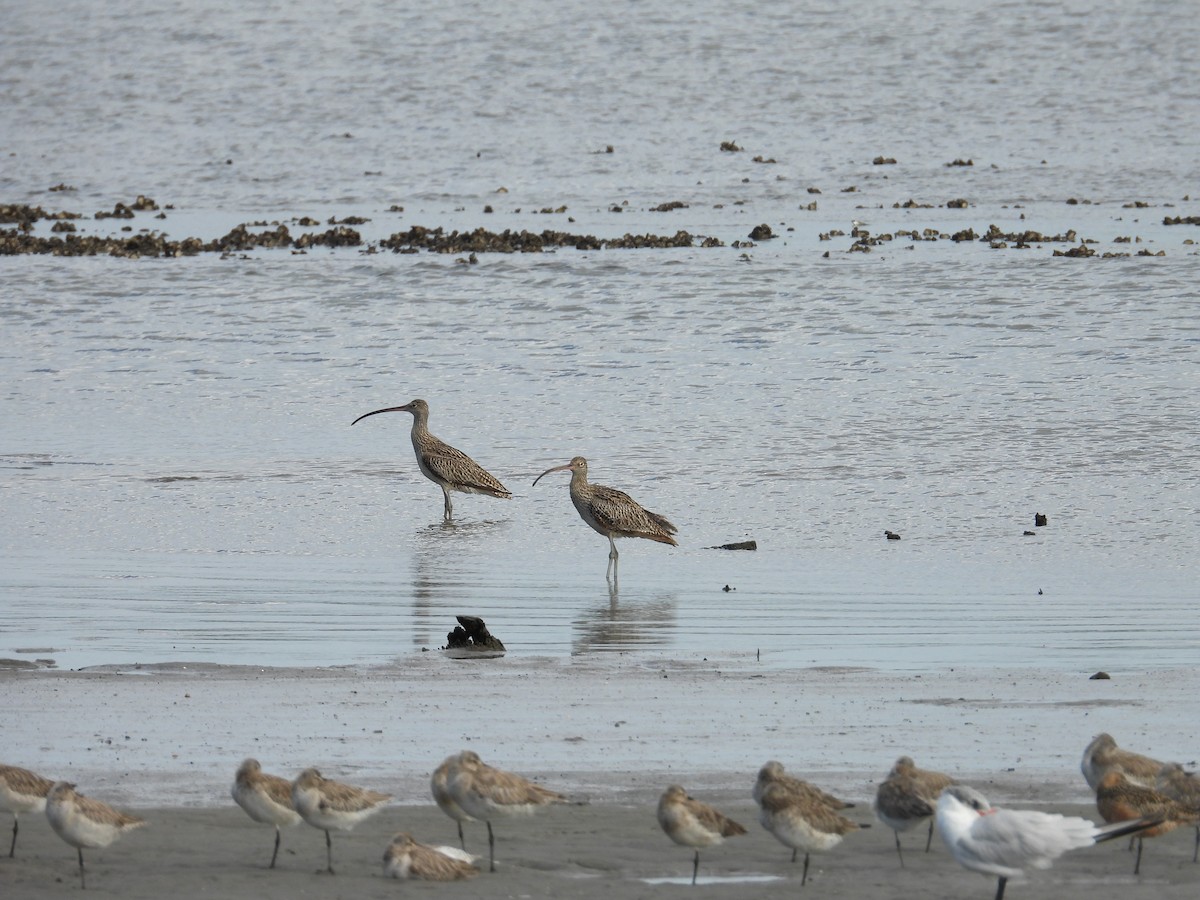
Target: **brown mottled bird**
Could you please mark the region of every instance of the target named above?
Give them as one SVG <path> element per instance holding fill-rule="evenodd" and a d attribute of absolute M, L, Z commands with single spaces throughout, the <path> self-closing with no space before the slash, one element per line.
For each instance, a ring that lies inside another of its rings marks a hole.
<path fill-rule="evenodd" d="M 1090 788 L 1094 791 L 1107 771 L 1114 766 L 1120 766 L 1130 781 L 1148 787 L 1153 787 L 1158 773 L 1164 763 L 1148 757 L 1119 748 L 1113 738 L 1108 733 L 1099 733 L 1085 749 L 1081 762 L 1081 770 Z"/>
<path fill-rule="evenodd" d="M 841 800 L 806 781 L 786 774 L 783 764 L 774 760 L 764 763 L 759 772 L 752 793 L 755 802 L 761 806 L 763 795 L 769 787 L 777 787 L 824 805 L 830 809 L 837 810 L 855 807 L 854 803 Z M 797 855 L 796 848 L 793 848 L 792 862 L 796 861 Z"/>
<path fill-rule="evenodd" d="M 14 857 L 18 831 L 18 815 L 23 812 L 44 812 L 46 804 L 46 797 L 53 785 L 52 781 L 23 768 L 0 764 L 0 809 L 11 812 L 14 818 L 12 842 L 9 857 Z"/>
<path fill-rule="evenodd" d="M 618 554 L 614 538 L 638 537 L 675 546 L 677 542 L 672 536 L 678 529 L 663 516 L 645 509 L 625 493 L 607 486 L 588 484 L 588 462 L 583 456 L 576 456 L 569 463 L 548 469 L 534 481 L 534 486 L 544 476 L 553 472 L 570 470 L 572 474 L 569 489 L 570 498 L 584 522 L 610 540 L 609 566 L 606 572 L 606 579 L 611 574 L 613 581 L 617 579 Z"/>
<path fill-rule="evenodd" d="M 121 812 L 104 803 L 77 793 L 73 783 L 58 782 L 53 785 L 46 798 L 46 814 L 52 829 L 68 844 L 77 848 L 81 887 L 86 888 L 83 848 L 101 848 L 109 846 L 124 833 L 145 825 L 145 820 Z"/>
<path fill-rule="evenodd" d="M 901 756 L 896 762 L 885 779 L 878 787 L 874 806 L 877 817 L 894 831 L 897 851 L 902 867 L 904 866 L 899 834 L 926 819 L 930 820 L 926 848 L 927 853 L 930 849 L 937 803 L 943 789 L 955 783 L 954 779 L 942 773 L 918 768 L 911 757 Z"/>
<path fill-rule="evenodd" d="M 776 783 L 767 785 L 760 795 L 760 823 L 782 843 L 793 849 L 793 861 L 799 848 L 806 850 L 801 885 L 806 883 L 811 852 L 826 852 L 839 844 L 845 835 L 868 826 L 855 823 L 831 808 L 815 794 L 800 793 L 789 789 L 783 784 Z"/>
<path fill-rule="evenodd" d="M 497 816 L 528 815 L 546 805 L 567 802 L 567 797 L 542 787 L 518 775 L 488 766 L 474 751 L 464 751 L 459 754 L 456 763 L 451 764 L 447 785 L 451 799 L 471 818 L 486 822 L 489 841 L 490 870 L 494 872 L 494 837 L 491 820 Z"/>
<path fill-rule="evenodd" d="M 742 825 L 721 813 L 709 805 L 690 797 L 681 785 L 670 785 L 661 796 L 657 810 L 657 819 L 664 832 L 677 844 L 695 848 L 692 884 L 696 883 L 699 860 L 699 848 L 711 846 L 722 843 L 725 837 L 745 834 L 746 830 Z"/>
<path fill-rule="evenodd" d="M 388 412 L 410 412 L 413 416 L 411 438 L 420 471 L 424 476 L 438 485 L 444 492 L 444 522 L 452 521 L 451 491 L 480 494 L 507 499 L 512 496 L 502 483 L 465 454 L 435 437 L 428 431 L 429 407 L 424 399 L 415 399 L 404 405 L 380 409 L 359 416 L 352 425 L 370 416 Z"/>
<path fill-rule="evenodd" d="M 275 826 L 274 850 L 269 867 L 274 869 L 281 840 L 280 830 L 282 826 L 292 826 L 301 822 L 301 816 L 296 812 L 292 800 L 292 784 L 284 778 L 263 772 L 259 761 L 248 757 L 238 768 L 231 791 L 232 798 L 254 821 Z"/>
<path fill-rule="evenodd" d="M 1156 790 L 1131 782 L 1119 767 L 1112 767 L 1104 774 L 1097 787 L 1097 807 L 1102 817 L 1109 823 L 1138 818 L 1157 819 L 1157 823 L 1137 833 L 1137 857 L 1135 862 L 1134 875 L 1139 874 L 1142 852 L 1143 838 L 1159 836 L 1184 825 L 1194 825 L 1200 822 L 1200 814 Z"/>
<path fill-rule="evenodd" d="M 1195 774 L 1185 771 L 1180 763 L 1171 763 L 1163 766 L 1156 779 L 1156 789 L 1161 793 L 1171 798 L 1193 812 L 1200 813 L 1200 780 Z M 1193 863 L 1200 857 L 1200 822 L 1196 826 L 1196 840 L 1193 857 Z"/>
<path fill-rule="evenodd" d="M 391 799 L 391 795 L 342 783 L 323 777 L 318 769 L 309 767 L 302 772 L 292 784 L 292 800 L 294 808 L 307 823 L 325 832 L 327 849 L 327 871 L 333 875 L 330 829 L 347 831 L 352 830 L 359 822 L 378 812 Z"/>
<path fill-rule="evenodd" d="M 450 791 L 450 780 L 456 770 L 461 754 L 453 754 L 445 759 L 435 770 L 431 777 L 431 792 L 439 808 L 448 816 L 456 821 L 461 848 L 465 852 L 465 841 L 462 824 L 476 820 L 459 806 Z"/>
<path fill-rule="evenodd" d="M 432 881 L 452 881 L 472 878 L 479 874 L 479 869 L 471 863 L 474 857 L 458 848 L 429 846 L 418 842 L 408 833 L 399 833 L 394 836 L 383 857 L 385 876 L 400 879 L 416 879 Z"/>

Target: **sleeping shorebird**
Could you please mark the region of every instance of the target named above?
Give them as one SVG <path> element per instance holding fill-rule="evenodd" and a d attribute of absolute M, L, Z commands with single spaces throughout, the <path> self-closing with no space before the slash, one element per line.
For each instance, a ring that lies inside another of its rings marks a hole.
<path fill-rule="evenodd" d="M 858 824 L 844 817 L 815 794 L 793 791 L 783 784 L 769 784 L 762 790 L 759 802 L 761 824 L 783 844 L 793 849 L 793 862 L 799 849 L 804 849 L 805 855 L 801 886 L 806 883 L 811 853 L 828 851 L 840 843 L 845 835 L 868 826 Z"/>
<path fill-rule="evenodd" d="M 399 833 L 394 836 L 383 857 L 385 877 L 404 879 L 417 879 L 433 881 L 451 881 L 472 878 L 479 874 L 479 868 L 473 864 L 474 857 L 458 848 L 425 845 L 415 841 L 409 833 Z"/>
<path fill-rule="evenodd" d="M 77 848 L 81 888 L 86 888 L 83 848 L 104 848 L 111 844 L 125 832 L 145 825 L 144 820 L 118 811 L 106 804 L 77 793 L 74 784 L 63 782 L 56 782 L 46 796 L 46 815 L 53 830 L 68 844 Z"/>
<path fill-rule="evenodd" d="M 1200 780 L 1195 774 L 1185 771 L 1180 763 L 1171 763 L 1163 766 L 1156 779 L 1156 789 L 1193 812 L 1200 814 Z M 1196 839 L 1193 856 L 1193 863 L 1200 857 L 1200 824 L 1196 824 Z"/>
<path fill-rule="evenodd" d="M 725 837 L 745 834 L 746 830 L 742 825 L 724 815 L 709 805 L 689 797 L 681 785 L 671 785 L 662 793 L 657 810 L 657 819 L 664 832 L 677 844 L 695 848 L 692 883 L 696 883 L 699 860 L 699 848 L 723 843 Z"/>
<path fill-rule="evenodd" d="M 12 839 L 9 857 L 14 857 L 19 825 L 18 820 L 19 814 L 25 812 L 44 812 L 46 804 L 46 797 L 54 783 L 24 768 L 0 764 L 0 809 L 11 812 L 14 819 Z"/>
<path fill-rule="evenodd" d="M 841 800 L 806 781 L 786 774 L 782 763 L 772 760 L 764 764 L 759 771 L 752 793 L 753 799 L 761 807 L 763 794 L 770 786 L 776 786 L 806 798 L 812 802 L 819 803 L 834 811 L 854 807 L 854 803 Z M 797 848 L 793 847 L 792 863 L 797 860 Z"/>
<path fill-rule="evenodd" d="M 1136 832 L 1154 824 L 1155 820 L 1138 818 L 1101 827 L 1085 819 L 1029 810 L 995 809 L 980 793 L 964 785 L 953 785 L 943 790 L 937 804 L 936 823 L 941 837 L 957 861 L 966 868 L 987 875 L 995 875 L 999 879 L 995 900 L 1002 900 L 1008 879 L 1022 879 L 1026 868 L 1047 869 L 1065 852 Z"/>
<path fill-rule="evenodd" d="M 875 812 L 880 821 L 894 831 L 897 852 L 902 866 L 904 866 L 899 833 L 915 826 L 924 820 L 929 819 L 926 852 L 930 850 L 934 824 L 933 818 L 940 793 L 945 788 L 954 783 L 954 779 L 940 772 L 918 769 L 911 757 L 901 756 L 890 771 L 887 777 L 878 787 L 874 805 Z"/>
<path fill-rule="evenodd" d="M 463 822 L 477 821 L 458 805 L 450 791 L 450 780 L 459 762 L 461 754 L 455 754 L 448 757 L 436 768 L 431 777 L 431 792 L 439 808 L 448 816 L 456 821 L 461 850 L 465 851 L 465 840 L 463 830 Z"/>
<path fill-rule="evenodd" d="M 1101 733 L 1092 740 L 1084 751 L 1081 762 L 1081 770 L 1090 788 L 1095 791 L 1106 772 L 1114 766 L 1120 766 L 1130 781 L 1148 787 L 1153 787 L 1158 773 L 1162 767 L 1163 763 L 1143 755 L 1120 749 L 1113 738 L 1107 733 Z"/>
<path fill-rule="evenodd" d="M 380 409 L 359 416 L 352 425 L 365 418 L 382 413 L 402 411 L 413 414 L 411 438 L 420 471 L 424 476 L 438 485 L 444 492 L 444 522 L 452 521 L 451 491 L 480 494 L 507 499 L 512 496 L 501 482 L 464 453 L 438 439 L 428 431 L 429 406 L 425 400 L 415 399 L 404 405 Z"/>
<path fill-rule="evenodd" d="M 567 797 L 544 788 L 518 775 L 500 770 L 485 764 L 474 751 L 464 751 L 458 755 L 458 761 L 451 769 L 448 786 L 453 801 L 470 817 L 487 823 L 489 847 L 489 870 L 495 872 L 492 819 L 499 815 L 528 815 L 547 804 L 566 803 Z"/>
<path fill-rule="evenodd" d="M 1139 874 L 1144 838 L 1162 835 L 1184 825 L 1197 825 L 1200 821 L 1200 812 L 1191 809 L 1155 789 L 1131 782 L 1119 766 L 1110 768 L 1097 785 L 1096 800 L 1098 809 L 1102 817 L 1109 823 L 1140 817 L 1154 820 L 1153 825 L 1137 832 L 1137 855 L 1133 874 Z"/>
<path fill-rule="evenodd" d="M 316 768 L 308 768 L 301 773 L 292 784 L 292 801 L 295 809 L 307 823 L 325 832 L 327 848 L 327 871 L 333 875 L 330 829 L 350 831 L 360 822 L 379 811 L 391 799 L 391 795 L 348 785 L 324 778 Z"/>
<path fill-rule="evenodd" d="M 533 482 L 534 487 L 542 477 L 553 472 L 570 470 L 572 474 L 569 489 L 569 494 L 573 504 L 586 524 L 610 540 L 609 565 L 605 577 L 617 581 L 618 554 L 614 538 L 637 537 L 677 546 L 676 540 L 671 536 L 677 532 L 676 527 L 663 516 L 646 510 L 624 492 L 601 485 L 588 484 L 588 460 L 577 455 L 569 463 L 548 469 Z"/>
<path fill-rule="evenodd" d="M 263 772 L 260 764 L 256 759 L 247 758 L 238 769 L 231 791 L 232 798 L 254 821 L 275 826 L 274 850 L 269 867 L 274 869 L 281 839 L 280 829 L 284 826 L 292 826 L 300 822 L 301 818 L 295 809 L 292 800 L 292 784 L 284 778 Z"/>

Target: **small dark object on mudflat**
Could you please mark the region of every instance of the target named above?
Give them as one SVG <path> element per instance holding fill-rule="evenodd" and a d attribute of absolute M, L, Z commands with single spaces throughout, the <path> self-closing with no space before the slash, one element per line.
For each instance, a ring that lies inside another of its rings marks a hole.
<path fill-rule="evenodd" d="M 755 540 L 745 541 L 725 544 L 712 547 L 708 549 L 734 550 L 746 550 L 753 551 L 757 549 L 757 544 Z"/>
<path fill-rule="evenodd" d="M 505 649 L 503 643 L 489 632 L 484 621 L 479 617 L 463 615 L 456 616 L 460 625 L 454 628 L 447 636 L 446 650 L 490 651 L 503 653 Z"/>
<path fill-rule="evenodd" d="M 1089 678 L 1089 680 L 1110 680 L 1110 675 L 1106 672 L 1102 671 L 1098 671 Z"/>
<path fill-rule="evenodd" d="M 731 587 L 730 585 L 726 584 L 722 589 L 722 591 L 727 593 L 737 590 Z"/>
<path fill-rule="evenodd" d="M 753 228 L 749 234 L 750 239 L 756 241 L 768 240 L 776 237 L 769 225 L 763 223 Z"/>
<path fill-rule="evenodd" d="M 897 533 L 893 532 L 889 530 L 885 530 L 884 533 L 887 540 L 892 541 L 896 541 L 901 540 L 901 535 Z"/>
<path fill-rule="evenodd" d="M 1034 522 L 1035 526 L 1046 526 L 1048 522 L 1046 515 L 1041 513 L 1035 513 Z"/>
<path fill-rule="evenodd" d="M 1035 536 L 1037 532 L 1030 530 L 1026 529 L 1023 533 L 1023 536 Z"/>

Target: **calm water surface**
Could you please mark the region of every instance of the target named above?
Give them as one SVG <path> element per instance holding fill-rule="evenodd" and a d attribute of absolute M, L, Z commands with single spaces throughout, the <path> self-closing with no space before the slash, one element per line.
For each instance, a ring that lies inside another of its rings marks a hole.
<path fill-rule="evenodd" d="M 166 660 L 320 665 L 385 661 L 440 645 L 457 612 L 480 614 L 515 652 L 547 655 L 629 653 L 754 656 L 782 665 L 936 666 L 967 662 L 1113 669 L 1195 662 L 1200 640 L 1196 616 L 1200 355 L 1194 227 L 1161 225 L 1163 215 L 1196 215 L 1200 158 L 1196 19 L 1170 4 L 1064 6 L 902 3 L 854 17 L 835 7 L 673 8 L 642 4 L 392 11 L 365 4 L 331 15 L 326 6 L 199 3 L 184 9 L 127 3 L 6 4 L 1 200 L 93 212 L 144 193 L 178 208 L 133 226 L 210 237 L 249 219 L 366 215 L 368 240 L 414 225 L 711 234 L 730 244 L 764 221 L 782 237 L 750 248 L 480 256 L 475 266 L 449 256 L 267 251 L 237 259 L 148 260 L 9 258 L 1 263 L 0 604 L 0 657 L 53 657 L 63 666 Z M 623 541 L 619 592 L 605 585 L 606 542 L 577 519 L 562 474 L 531 487 L 534 476 L 578 453 L 590 458 L 593 480 L 621 488 L 679 525 L 681 547 Z M 432 431 L 476 458 L 515 492 L 511 502 L 460 496 L 454 525 L 441 524 L 441 493 L 416 470 L 403 413 L 350 424 L 362 412 L 420 397 L 432 405 Z M 852 218 L 873 230 L 1076 230 L 1103 250 L 1165 249 L 1167 257 L 1077 261 L 972 243 L 896 241 L 867 255 L 845 252 Z M 962 196 L 970 208 L 893 209 L 908 198 L 938 206 Z M 753 537 L 756 554 L 704 549 Z M 690 204 L 669 214 L 647 211 L 668 199 Z M 1051 520 L 1030 537 L 1035 511 Z M 115 228 L 86 218 L 81 231 Z"/>

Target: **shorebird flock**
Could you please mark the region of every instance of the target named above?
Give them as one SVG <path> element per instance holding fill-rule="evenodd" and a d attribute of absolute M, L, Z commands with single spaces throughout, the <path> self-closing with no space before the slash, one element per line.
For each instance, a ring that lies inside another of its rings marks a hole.
<path fill-rule="evenodd" d="M 676 527 L 662 515 L 648 511 L 624 492 L 588 481 L 588 461 L 577 455 L 568 463 L 548 469 L 533 482 L 534 487 L 545 475 L 558 471 L 570 471 L 569 497 L 583 521 L 610 541 L 609 563 L 605 578 L 616 583 L 618 554 L 615 538 L 640 538 L 676 546 Z M 513 495 L 500 481 L 466 454 L 435 437 L 428 429 L 429 405 L 424 399 L 415 399 L 404 405 L 379 409 L 361 415 L 352 422 L 351 426 L 368 417 L 387 412 L 409 412 L 413 417 L 410 435 L 419 469 L 423 475 L 441 488 L 444 495 L 443 522 L 450 523 L 453 517 L 451 492 L 486 495 L 509 500 Z"/>
<path fill-rule="evenodd" d="M 1064 853 L 1128 835 L 1138 848 L 1133 873 L 1140 874 L 1143 840 L 1189 825 L 1198 829 L 1193 863 L 1200 852 L 1200 790 L 1197 777 L 1177 763 L 1165 763 L 1118 748 L 1109 734 L 1099 734 L 1084 751 L 1080 768 L 1094 794 L 1103 825 L 1081 818 L 1028 810 L 996 808 L 978 791 L 943 773 L 918 768 L 910 756 L 900 756 L 877 789 L 873 805 L 877 820 L 894 830 L 900 867 L 905 865 L 898 834 L 929 821 L 928 854 L 934 825 L 954 859 L 966 869 L 999 879 L 995 900 L 1003 900 L 1008 881 L 1023 878 L 1027 869 L 1047 869 Z M 480 859 L 466 851 L 463 823 L 485 822 L 488 835 L 490 871 L 496 872 L 494 819 L 530 815 L 548 806 L 570 803 L 568 796 L 487 764 L 472 750 L 448 756 L 433 772 L 429 784 L 435 804 L 457 824 L 460 847 L 420 843 L 407 830 L 394 834 L 383 853 L 383 875 L 388 878 L 445 881 L 473 878 L 481 873 Z M 274 826 L 275 842 L 268 869 L 276 868 L 281 829 L 304 822 L 326 833 L 325 873 L 334 875 L 331 830 L 348 831 L 389 805 L 391 794 L 326 779 L 317 768 L 306 768 L 291 780 L 264 772 L 258 761 L 249 757 L 236 769 L 231 798 L 256 822 Z M 801 887 L 808 881 L 810 854 L 827 852 L 869 824 L 850 817 L 855 806 L 788 772 L 774 759 L 762 765 L 751 791 L 762 827 L 792 851 L 792 863 L 804 851 Z M 80 886 L 86 888 L 83 848 L 104 848 L 146 821 L 78 793 L 70 782 L 53 782 L 21 767 L 0 765 L 0 808 L 14 813 L 14 825 L 9 857 L 15 856 L 19 814 L 43 810 L 54 832 L 77 850 Z M 747 834 L 746 827 L 672 783 L 661 795 L 655 812 L 659 826 L 672 842 L 693 850 L 691 884 L 697 884 L 701 850 Z"/>

